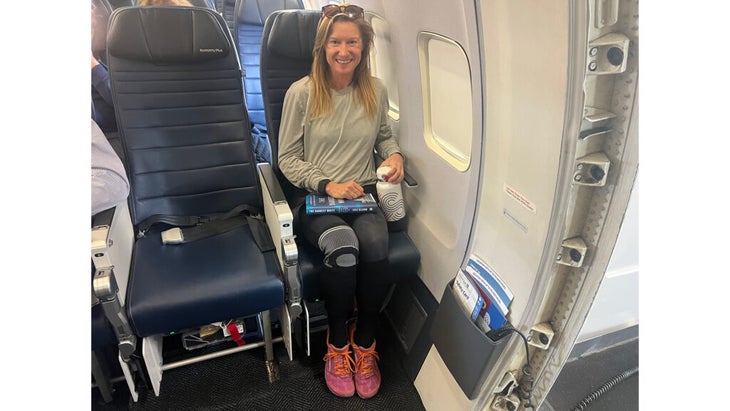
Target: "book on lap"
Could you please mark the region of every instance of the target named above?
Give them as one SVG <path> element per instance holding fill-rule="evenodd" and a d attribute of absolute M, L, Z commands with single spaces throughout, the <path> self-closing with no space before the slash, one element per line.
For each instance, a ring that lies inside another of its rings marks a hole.
<path fill-rule="evenodd" d="M 359 213 L 364 213 L 375 212 L 378 206 L 372 194 L 367 193 L 360 197 L 355 199 L 342 199 L 334 198 L 328 195 L 322 195 L 310 194 L 306 196 L 305 209 L 306 213 L 310 215 L 321 214 L 336 214 Z"/>

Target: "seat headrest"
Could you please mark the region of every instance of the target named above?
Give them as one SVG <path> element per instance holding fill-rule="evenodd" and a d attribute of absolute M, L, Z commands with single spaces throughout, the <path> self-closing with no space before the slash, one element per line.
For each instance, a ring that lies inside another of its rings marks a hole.
<path fill-rule="evenodd" d="M 228 55 L 232 47 L 225 22 L 219 14 L 208 8 L 156 6 L 147 6 L 116 9 L 110 19 L 107 41 L 108 54 L 115 57 L 154 63 L 189 63 L 223 58 Z"/>
<path fill-rule="evenodd" d="M 312 53 L 315 41 L 317 26 L 321 15 L 321 11 L 315 10 L 283 10 L 272 14 L 269 18 L 273 19 L 267 43 L 267 47 L 270 52 L 291 58 L 300 59 L 312 59 Z"/>
<path fill-rule="evenodd" d="M 278 10 L 293 9 L 302 9 L 301 1 L 297 0 L 238 0 L 241 2 L 237 11 L 237 17 L 238 23 L 263 26 L 268 16 L 273 12 Z"/>

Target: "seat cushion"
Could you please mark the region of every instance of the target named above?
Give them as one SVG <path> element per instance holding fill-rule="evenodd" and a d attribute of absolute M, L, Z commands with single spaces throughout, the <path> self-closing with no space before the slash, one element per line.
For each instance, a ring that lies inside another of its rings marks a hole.
<path fill-rule="evenodd" d="M 409 279 L 417 275 L 417 270 L 420 263 L 420 253 L 405 232 L 389 232 L 389 259 L 394 283 Z M 317 248 L 308 243 L 302 236 L 297 236 L 297 243 L 299 250 L 299 270 L 302 287 L 302 298 L 306 300 L 313 300 L 321 297 L 320 275 L 323 270 L 323 253 Z"/>
<path fill-rule="evenodd" d="M 174 245 L 162 245 L 159 230 L 149 232 L 136 242 L 132 263 L 133 267 L 127 297 L 127 309 L 130 322 L 140 337 L 181 330 L 205 324 L 249 315 L 281 306 L 284 302 L 284 290 L 275 251 L 261 253 L 255 244 L 250 228 L 246 225 L 228 232 L 189 243 Z"/>

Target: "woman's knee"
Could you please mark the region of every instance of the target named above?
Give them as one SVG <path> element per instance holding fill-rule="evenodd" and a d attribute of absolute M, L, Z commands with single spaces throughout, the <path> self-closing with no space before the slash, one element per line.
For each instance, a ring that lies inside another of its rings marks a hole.
<path fill-rule="evenodd" d="M 324 255 L 324 262 L 325 266 L 335 269 L 345 269 L 354 267 L 358 264 L 359 250 L 359 240 L 352 228 L 346 225 L 339 225 L 328 229 L 320 235 L 317 242 L 320 249 Z"/>
<path fill-rule="evenodd" d="M 373 262 L 383 260 L 388 257 L 389 244 L 387 231 L 381 232 L 369 232 L 365 234 L 358 233 L 360 256 L 360 260 L 368 262 Z"/>

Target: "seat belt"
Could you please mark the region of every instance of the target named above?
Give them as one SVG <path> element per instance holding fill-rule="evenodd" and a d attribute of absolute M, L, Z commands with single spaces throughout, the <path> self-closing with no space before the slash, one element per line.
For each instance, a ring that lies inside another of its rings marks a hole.
<path fill-rule="evenodd" d="M 178 216 L 157 214 L 149 217 L 138 225 L 139 233 L 137 238 L 142 238 L 153 225 L 160 223 L 177 226 L 161 232 L 162 244 L 181 244 L 199 240 L 224 233 L 247 224 L 259 249 L 263 252 L 271 251 L 275 248 L 268 227 L 262 219 L 256 216 L 260 215 L 257 209 L 243 203 L 222 215 L 210 216 Z"/>

